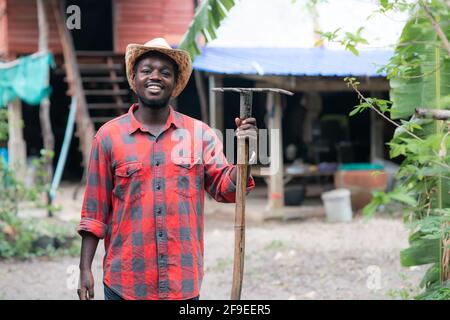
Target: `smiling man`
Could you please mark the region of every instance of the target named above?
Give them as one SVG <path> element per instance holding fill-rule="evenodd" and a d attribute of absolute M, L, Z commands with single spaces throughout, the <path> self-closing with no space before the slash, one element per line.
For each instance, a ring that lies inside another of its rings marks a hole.
<path fill-rule="evenodd" d="M 125 57 L 127 76 L 131 89 L 137 94 L 138 102 L 130 107 L 128 113 L 110 121 L 100 128 L 94 138 L 87 175 L 87 183 L 78 231 L 82 238 L 78 297 L 83 300 L 94 298 L 94 282 L 91 267 L 99 239 L 104 239 L 105 255 L 103 262 L 105 299 L 117 300 L 126 299 L 198 299 L 203 275 L 203 244 L 204 190 L 219 202 L 235 202 L 236 192 L 236 166 L 227 163 L 221 142 L 206 124 L 175 111 L 169 104 L 170 99 L 179 95 L 187 84 L 192 71 L 192 64 L 189 54 L 182 50 L 172 49 L 164 39 L 156 38 L 143 45 L 128 44 Z M 237 137 L 245 139 L 256 139 L 256 121 L 253 117 L 242 121 L 236 117 Z M 248 177 L 247 192 L 254 188 L 254 180 Z"/>

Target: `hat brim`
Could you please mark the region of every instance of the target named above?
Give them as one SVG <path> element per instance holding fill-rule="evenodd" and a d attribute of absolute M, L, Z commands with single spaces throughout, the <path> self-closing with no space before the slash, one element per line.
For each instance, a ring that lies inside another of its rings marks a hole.
<path fill-rule="evenodd" d="M 176 85 L 172 93 L 172 97 L 176 97 L 183 91 L 189 80 L 192 70 L 192 62 L 189 53 L 185 50 L 154 47 L 136 44 L 128 44 L 125 57 L 126 63 L 126 72 L 128 81 L 131 89 L 136 93 L 136 90 L 133 79 L 134 79 L 134 66 L 137 59 L 142 55 L 148 52 L 155 51 L 166 55 L 173 59 L 178 66 L 178 75 L 176 81 Z"/>

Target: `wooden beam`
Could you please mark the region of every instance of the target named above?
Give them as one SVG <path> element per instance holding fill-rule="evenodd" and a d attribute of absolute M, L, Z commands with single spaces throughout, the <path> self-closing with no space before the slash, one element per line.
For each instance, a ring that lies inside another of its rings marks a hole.
<path fill-rule="evenodd" d="M 69 95 L 76 95 L 78 104 L 76 117 L 77 129 L 76 134 L 80 140 L 80 147 L 83 157 L 83 166 L 86 170 L 88 165 L 92 141 L 95 132 L 94 127 L 89 115 L 81 78 L 79 70 L 74 46 L 72 38 L 65 24 L 65 19 L 64 2 L 60 1 L 52 0 L 52 6 L 63 50 L 65 65 L 69 88 Z"/>
<path fill-rule="evenodd" d="M 348 87 L 344 80 L 344 77 L 304 77 L 282 76 L 268 76 L 246 75 L 242 75 L 243 78 L 264 83 L 268 87 L 277 87 L 292 91 L 303 92 L 350 92 L 354 90 L 350 87 Z M 368 77 L 362 77 L 357 79 L 360 81 L 359 89 L 362 91 L 389 91 L 389 83 L 385 78 L 381 77 L 372 78 Z"/>
<path fill-rule="evenodd" d="M 284 213 L 283 211 L 284 203 L 284 185 L 283 181 L 284 171 L 283 158 L 282 123 L 282 107 L 280 94 L 269 92 L 267 96 L 266 106 L 268 115 L 268 122 L 267 126 L 269 130 L 269 134 L 270 166 L 270 171 L 268 191 L 268 209 L 265 215 L 265 218 L 283 217 Z M 272 140 L 272 130 L 278 130 L 279 135 L 277 140 Z"/>

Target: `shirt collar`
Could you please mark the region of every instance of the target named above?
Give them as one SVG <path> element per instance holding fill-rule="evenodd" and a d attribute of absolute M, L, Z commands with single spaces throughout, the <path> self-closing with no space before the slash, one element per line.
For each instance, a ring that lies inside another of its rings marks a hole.
<path fill-rule="evenodd" d="M 163 131 L 170 127 L 171 123 L 172 124 L 177 128 L 182 128 L 183 126 L 182 115 L 174 110 L 172 106 L 169 106 L 169 115 L 167 120 L 162 130 Z M 130 121 L 130 127 L 128 131 L 129 134 L 132 134 L 138 130 L 144 131 L 143 128 L 142 124 L 137 120 L 134 114 L 134 113 L 138 108 L 138 104 L 136 103 L 129 108 L 128 114 Z"/>

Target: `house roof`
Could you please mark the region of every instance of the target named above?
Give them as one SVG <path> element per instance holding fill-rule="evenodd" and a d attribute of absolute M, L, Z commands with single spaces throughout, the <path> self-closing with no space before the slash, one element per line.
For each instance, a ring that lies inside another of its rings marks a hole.
<path fill-rule="evenodd" d="M 338 0 L 318 1 L 315 7 L 311 9 L 309 0 L 272 0 L 268 1 L 254 0 L 238 0 L 217 31 L 217 38 L 208 44 L 194 62 L 194 69 L 208 72 L 235 75 L 244 74 L 308 76 L 379 76 L 383 75 L 376 72 L 382 64 L 386 64 L 393 53 L 393 49 L 400 35 L 407 17 L 407 13 L 393 12 L 372 15 L 379 7 L 378 2 L 373 0 Z M 339 28 L 341 37 L 345 32 L 355 32 L 360 27 L 364 27 L 361 34 L 370 43 L 366 45 L 358 45 L 359 57 L 345 50 L 339 42 L 323 42 L 320 48 L 315 46 L 318 39 L 315 30 L 328 31 L 332 32 Z"/>
<path fill-rule="evenodd" d="M 358 57 L 348 51 L 319 48 L 239 48 L 233 47 L 204 47 L 201 55 L 196 58 L 193 65 L 194 69 L 206 72 L 234 75 L 269 75 L 294 76 L 383 76 L 376 71 L 383 64 L 387 63 L 393 52 L 388 50 L 360 50 Z"/>

